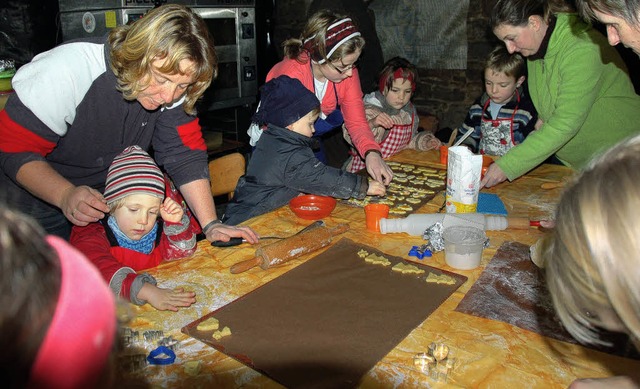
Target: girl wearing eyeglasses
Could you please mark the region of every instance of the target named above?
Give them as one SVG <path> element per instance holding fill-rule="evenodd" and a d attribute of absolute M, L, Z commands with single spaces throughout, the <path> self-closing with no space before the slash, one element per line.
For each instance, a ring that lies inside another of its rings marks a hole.
<path fill-rule="evenodd" d="M 285 58 L 271 69 L 265 81 L 283 75 L 298 79 L 308 89 L 313 92 L 321 103 L 321 115 L 314 125 L 316 138 L 338 128 L 344 123 L 358 153 L 365 161 L 367 172 L 376 180 L 388 186 L 394 174 L 383 160 L 380 146 L 375 140 L 367 122 L 357 68 L 357 62 L 365 43 L 358 29 L 350 18 L 326 10 L 322 10 L 313 15 L 308 21 L 299 39 L 290 39 L 284 42 Z M 251 144 L 255 146 L 263 130 L 253 124 L 249 131 L 251 138 Z"/>

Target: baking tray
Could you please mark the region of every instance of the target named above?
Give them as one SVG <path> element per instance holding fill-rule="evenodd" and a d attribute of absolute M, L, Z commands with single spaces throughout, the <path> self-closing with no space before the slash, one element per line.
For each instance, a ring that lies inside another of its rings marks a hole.
<path fill-rule="evenodd" d="M 388 186 L 386 196 L 382 197 L 376 196 L 367 196 L 362 200 L 353 198 L 341 201 L 346 204 L 354 206 L 363 207 L 370 203 L 381 203 L 390 205 L 390 215 L 401 216 L 405 216 L 413 213 L 436 196 L 440 192 L 446 190 L 446 169 L 441 169 L 430 167 L 392 161 L 386 162 L 395 174 L 390 185 Z M 364 169 L 357 174 L 368 176 L 367 171 Z"/>
<path fill-rule="evenodd" d="M 401 258 L 387 255 L 373 248 L 343 238 L 327 250 L 261 287 L 182 328 L 182 332 L 203 342 L 290 388 L 342 388 L 357 386 L 362 376 L 419 325 L 468 278 L 425 265 L 411 263 L 424 270 L 424 274 L 402 274 L 391 270 L 392 265 L 405 261 Z M 196 325 L 212 316 L 218 319 L 221 327 L 228 326 L 233 334 L 216 341 L 211 332 L 199 331 Z M 372 265 L 357 255 L 360 250 L 386 257 L 391 262 L 391 266 Z M 455 281 L 453 285 L 427 283 L 426 278 L 429 273 L 450 275 Z"/>

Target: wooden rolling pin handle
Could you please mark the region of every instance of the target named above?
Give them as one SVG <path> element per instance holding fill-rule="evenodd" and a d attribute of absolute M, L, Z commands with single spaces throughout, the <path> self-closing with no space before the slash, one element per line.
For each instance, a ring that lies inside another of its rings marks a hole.
<path fill-rule="evenodd" d="M 565 182 L 548 182 L 541 184 L 540 188 L 541 187 L 543 189 L 553 189 L 563 187 L 565 184 Z"/>
<path fill-rule="evenodd" d="M 350 229 L 350 225 L 347 223 L 341 223 L 336 226 L 330 229 L 331 234 L 332 236 L 336 236 L 342 234 L 346 232 Z"/>
<path fill-rule="evenodd" d="M 530 222 L 529 218 L 519 217 L 507 217 L 507 220 L 508 228 L 515 229 L 529 229 L 530 227 Z"/>
<path fill-rule="evenodd" d="M 261 257 L 255 257 L 248 260 L 242 261 L 237 263 L 232 266 L 231 265 L 230 271 L 232 274 L 236 274 L 244 272 L 254 267 L 259 265 L 261 263 L 262 259 Z"/>

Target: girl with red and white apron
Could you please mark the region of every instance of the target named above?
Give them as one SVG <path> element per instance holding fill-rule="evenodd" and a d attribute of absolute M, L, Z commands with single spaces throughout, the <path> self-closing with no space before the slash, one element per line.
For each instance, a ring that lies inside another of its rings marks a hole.
<path fill-rule="evenodd" d="M 417 132 L 419 119 L 416 110 L 410 100 L 415 90 L 417 71 L 406 59 L 395 57 L 386 63 L 379 80 L 379 90 L 365 96 L 364 100 L 366 116 L 376 141 L 380 145 L 382 157 L 387 158 L 406 148 L 421 150 L 428 150 L 438 148 L 442 143 L 430 132 Z M 365 167 L 363 157 L 352 147 L 350 151 L 350 157 L 345 164 L 344 169 L 350 172 L 357 172 Z M 343 134 L 347 142 L 352 143 L 346 128 L 343 127 Z"/>

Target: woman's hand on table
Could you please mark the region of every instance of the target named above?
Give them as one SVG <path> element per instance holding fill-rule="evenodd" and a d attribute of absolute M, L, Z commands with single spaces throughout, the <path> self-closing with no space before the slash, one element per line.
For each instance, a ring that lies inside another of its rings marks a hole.
<path fill-rule="evenodd" d="M 507 177 L 500 167 L 496 163 L 492 163 L 488 168 L 480 184 L 480 188 L 488 187 L 488 188 L 496 185 L 500 183 L 506 181 Z"/>
<path fill-rule="evenodd" d="M 608 389 L 612 388 L 621 389 L 637 389 L 638 385 L 630 378 L 625 376 L 613 376 L 615 377 L 579 379 L 574 381 L 569 385 L 568 389 Z"/>
<path fill-rule="evenodd" d="M 370 152 L 366 155 L 365 162 L 367 171 L 375 181 L 377 181 L 385 185 L 385 186 L 390 184 L 393 177 L 393 172 L 389 166 L 383 160 L 381 155 L 377 152 Z"/>
<path fill-rule="evenodd" d="M 220 223 L 215 225 L 208 230 L 206 234 L 207 240 L 211 242 L 218 241 L 227 242 L 234 237 L 241 238 L 247 241 L 247 243 L 254 244 L 258 243 L 259 239 L 258 235 L 252 228 L 245 226 L 231 226 Z"/>

